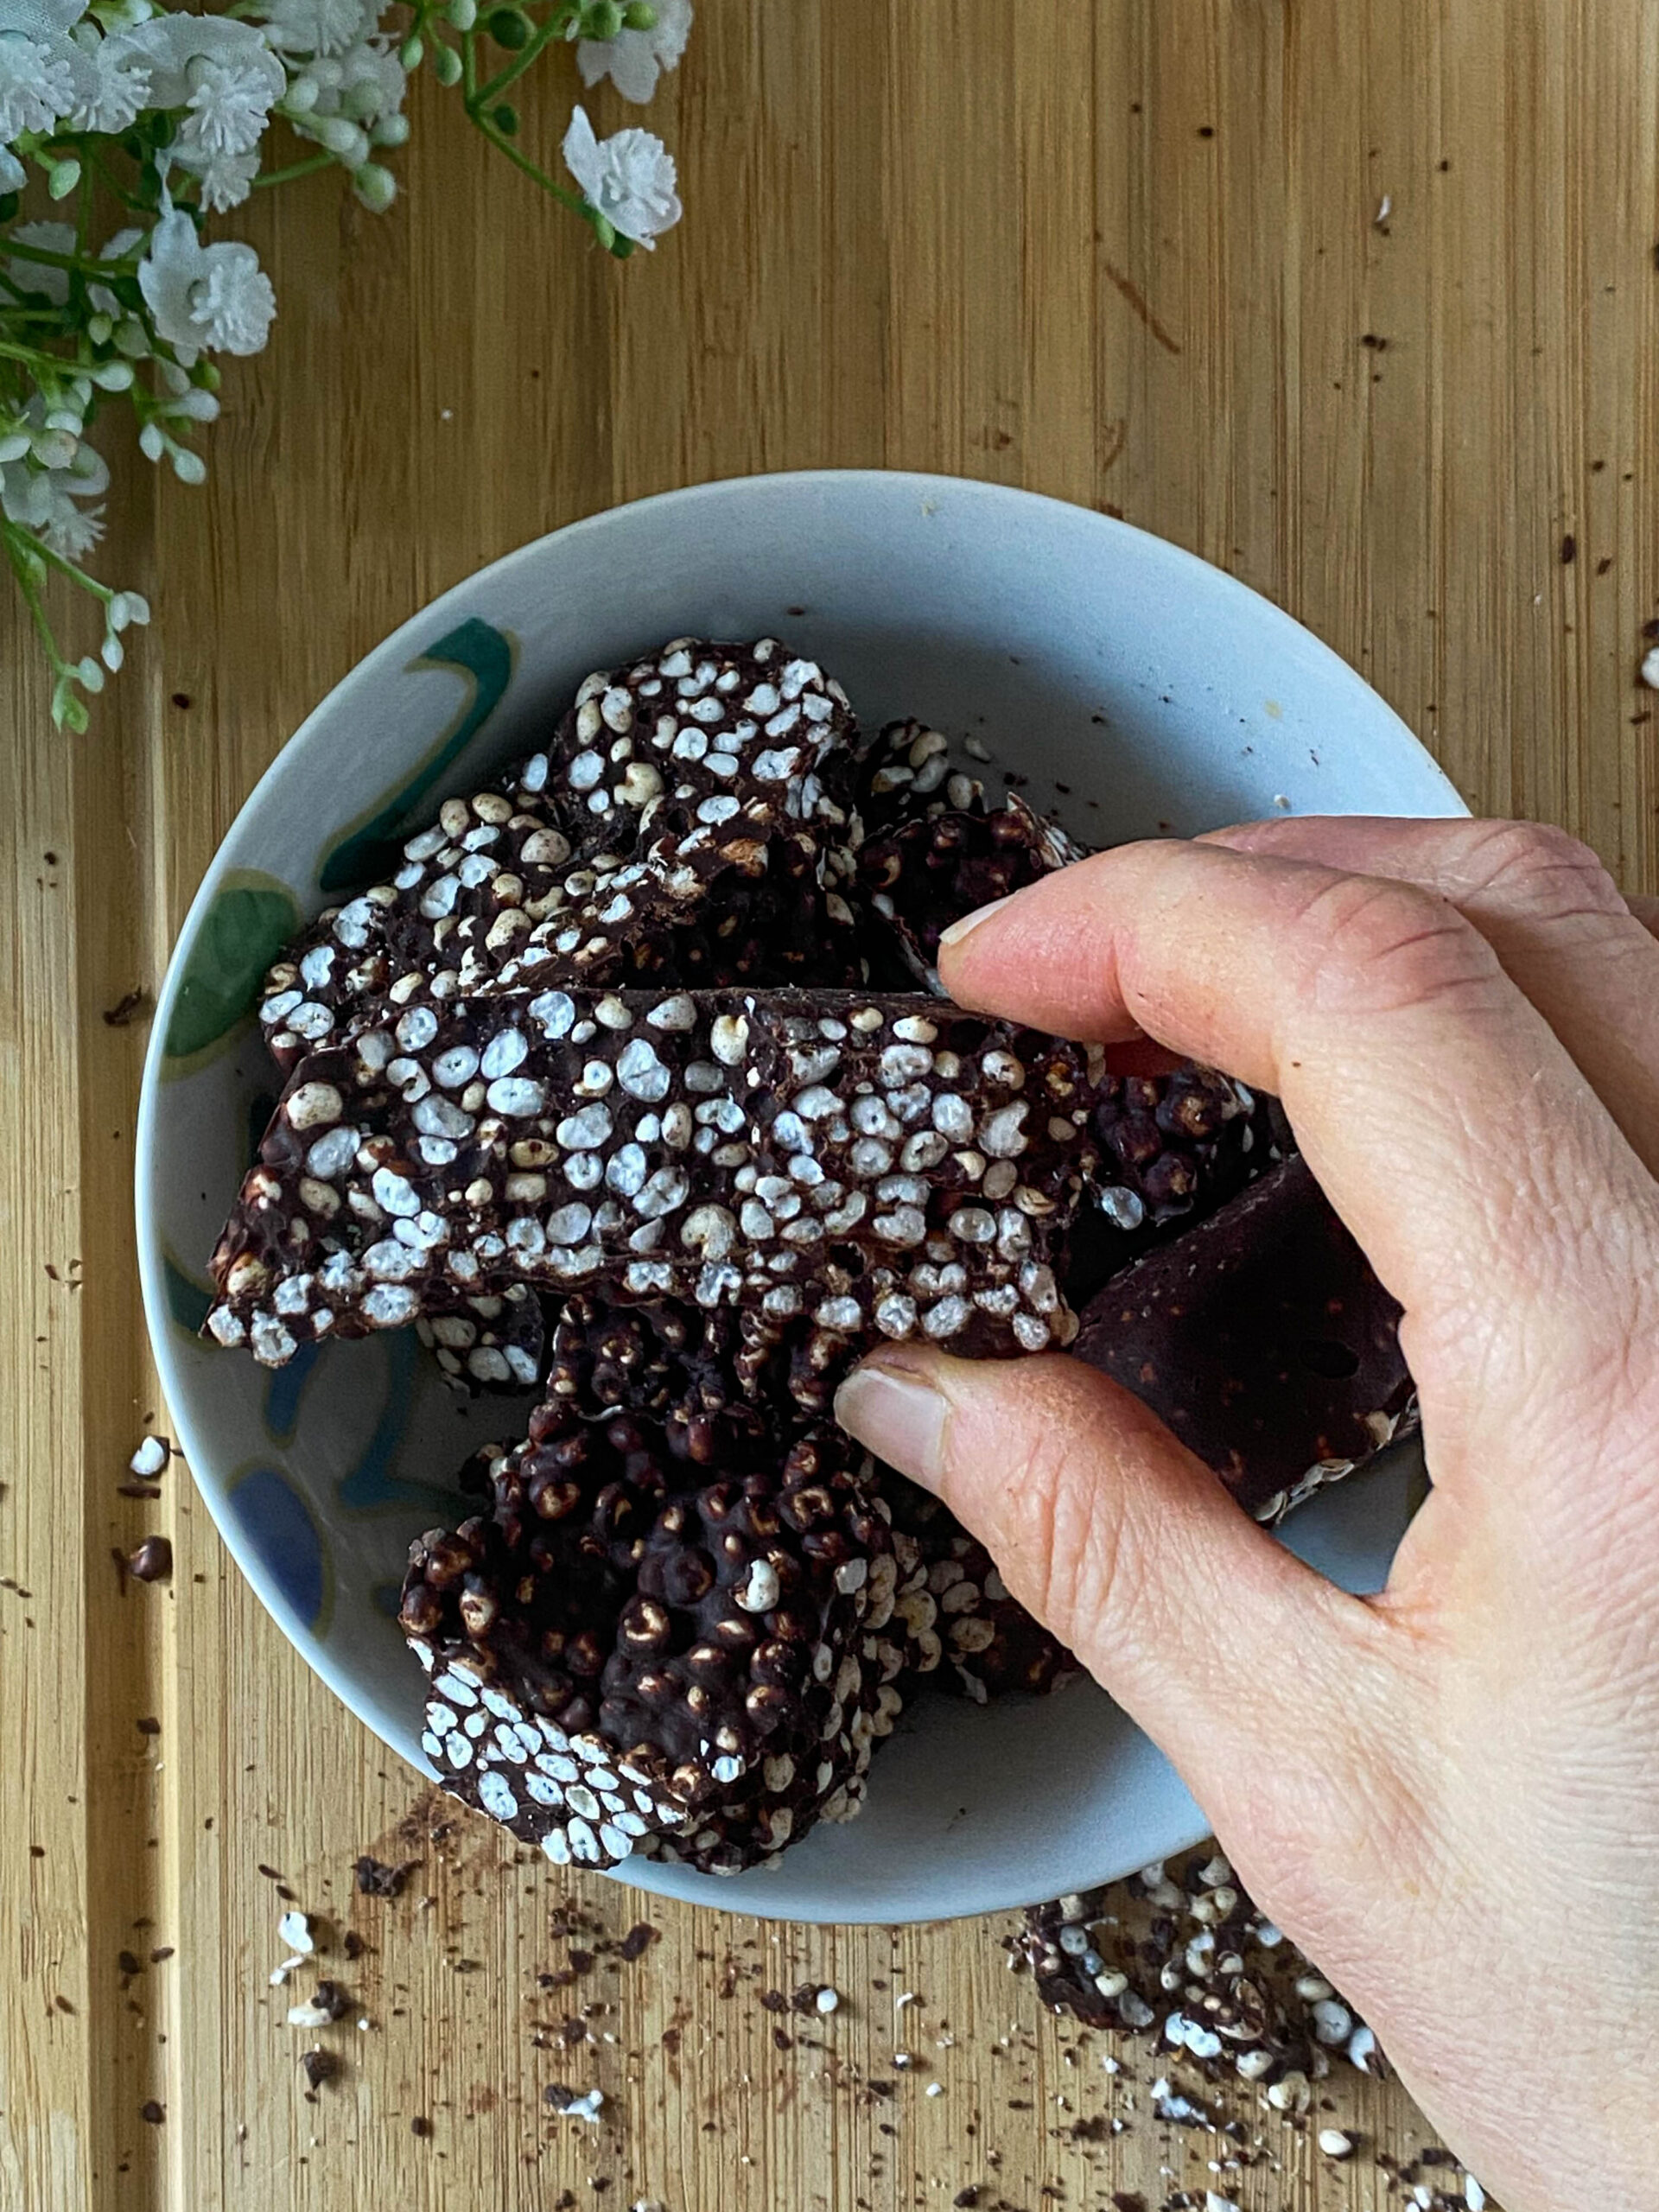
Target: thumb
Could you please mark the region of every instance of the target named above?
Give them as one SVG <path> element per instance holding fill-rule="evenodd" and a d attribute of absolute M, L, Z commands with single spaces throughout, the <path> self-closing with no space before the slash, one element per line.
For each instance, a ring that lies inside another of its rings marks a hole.
<path fill-rule="evenodd" d="M 1243 1793 L 1261 1792 L 1264 1761 L 1286 1781 L 1315 1758 L 1325 1764 L 1352 1724 L 1355 1690 L 1379 1626 L 1368 1609 L 1299 1562 L 1234 1503 L 1217 1478 L 1134 1396 L 1084 1363 L 1058 1356 L 970 1363 L 918 1346 L 880 1351 L 841 1385 L 835 1417 L 878 1457 L 939 1497 L 990 1551 L 1011 1592 L 1069 1645 L 1090 1673 L 1170 1756 L 1218 1827 Z"/>

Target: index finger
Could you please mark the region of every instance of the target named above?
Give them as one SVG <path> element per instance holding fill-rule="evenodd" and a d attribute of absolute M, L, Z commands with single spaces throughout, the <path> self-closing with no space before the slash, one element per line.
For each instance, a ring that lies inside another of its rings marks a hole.
<path fill-rule="evenodd" d="M 1457 1322 L 1491 1313 L 1496 1285 L 1509 1312 L 1541 1306 L 1560 1327 L 1543 1335 L 1565 1355 L 1584 1319 L 1628 1302 L 1634 1254 L 1650 1250 L 1656 1205 L 1652 1183 L 1548 1025 L 1507 977 L 1488 943 L 1446 901 L 1406 884 L 1211 846 L 1164 842 L 1118 848 L 1052 875 L 944 933 L 939 964 L 944 985 L 960 1002 L 1088 1040 L 1112 1041 L 1138 1033 L 1280 1095 L 1318 1179 L 1409 1316 Z"/>

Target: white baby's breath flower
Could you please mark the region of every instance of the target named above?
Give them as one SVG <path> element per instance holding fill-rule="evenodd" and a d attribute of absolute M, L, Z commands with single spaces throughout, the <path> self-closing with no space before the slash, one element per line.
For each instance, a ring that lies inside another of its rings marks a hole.
<path fill-rule="evenodd" d="M 181 152 L 216 157 L 244 156 L 254 150 L 267 124 L 274 97 L 269 78 L 261 68 L 198 58 L 189 63 L 188 72 L 190 90 L 187 104 L 189 112 L 175 143 Z"/>
<path fill-rule="evenodd" d="M 0 0 L 0 35 L 15 35 L 28 37 L 48 47 L 66 36 L 87 12 L 87 0 Z"/>
<path fill-rule="evenodd" d="M 657 22 L 650 30 L 624 29 L 610 41 L 583 41 L 578 43 L 577 57 L 583 84 L 590 87 L 608 75 L 623 98 L 635 104 L 645 104 L 654 96 L 661 73 L 676 67 L 683 55 L 693 18 L 692 0 L 655 0 Z"/>
<path fill-rule="evenodd" d="M 69 273 L 66 270 L 17 256 L 9 259 L 5 271 L 10 282 L 20 289 L 41 294 L 54 306 L 63 306 L 69 296 Z M 73 226 L 66 223 L 39 221 L 18 225 L 10 233 L 10 240 L 18 245 L 32 246 L 60 255 L 73 255 L 77 238 Z"/>
<path fill-rule="evenodd" d="M 38 445 L 34 461 L 16 460 L 0 467 L 0 510 L 10 520 L 35 531 L 52 550 L 70 560 L 79 560 L 103 535 L 102 507 L 88 508 L 79 503 L 100 499 L 108 486 L 109 472 L 101 456 L 82 441 L 73 445 L 67 461 L 56 467 L 39 465 Z"/>
<path fill-rule="evenodd" d="M 359 0 L 266 0 L 264 33 L 269 44 L 280 52 L 325 55 L 334 55 L 349 47 L 366 26 L 367 12 Z"/>
<path fill-rule="evenodd" d="M 315 126 L 332 118 L 378 123 L 400 113 L 407 89 L 407 75 L 389 41 L 375 35 L 334 55 L 320 56 L 306 63 L 291 85 L 284 110 L 298 130 L 326 143 Z"/>
<path fill-rule="evenodd" d="M 677 166 L 658 137 L 639 128 L 627 128 L 600 142 L 583 108 L 575 107 L 562 149 L 564 160 L 590 205 L 621 235 L 651 249 L 656 238 L 679 220 L 683 210 L 677 192 Z"/>
<path fill-rule="evenodd" d="M 81 22 L 73 35 L 74 59 L 72 64 L 73 103 L 68 118 L 73 128 L 115 136 L 127 130 L 149 101 L 150 73 L 148 64 L 99 33 L 89 21 Z"/>
<path fill-rule="evenodd" d="M 174 346 L 181 362 L 189 366 L 200 350 L 219 350 L 240 356 L 257 353 L 265 345 L 276 311 L 275 293 L 251 247 L 241 243 L 220 242 L 203 247 L 190 217 L 181 210 L 168 209 L 155 226 L 144 259 L 138 265 L 138 282 L 158 334 Z"/>
<path fill-rule="evenodd" d="M 0 192 L 19 192 L 27 181 L 27 175 L 22 164 L 8 147 L 0 144 Z"/>
<path fill-rule="evenodd" d="M 72 43 L 66 37 L 53 44 L 0 27 L 0 144 L 11 141 L 25 131 L 48 131 L 69 110 L 73 101 Z"/>
<path fill-rule="evenodd" d="M 188 106 L 198 83 L 192 66 L 209 61 L 236 73 L 251 98 L 252 80 L 257 80 L 260 98 L 266 111 L 283 97 L 287 79 L 282 63 L 254 26 L 232 18 L 180 14 L 161 15 L 112 35 L 106 43 L 122 54 L 135 57 L 149 67 L 151 78 L 150 105 L 162 109 Z M 0 0 L 0 7 L 17 3 L 17 0 Z"/>
<path fill-rule="evenodd" d="M 248 199 L 261 163 L 258 149 L 236 154 L 203 153 L 200 149 L 175 143 L 175 153 L 179 164 L 199 178 L 200 205 L 209 212 L 224 213 Z"/>

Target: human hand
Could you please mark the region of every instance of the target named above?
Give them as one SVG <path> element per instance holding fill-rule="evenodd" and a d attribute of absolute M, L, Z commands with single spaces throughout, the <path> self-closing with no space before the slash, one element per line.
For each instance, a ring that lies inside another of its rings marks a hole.
<path fill-rule="evenodd" d="M 1071 1358 L 969 1363 L 911 1345 L 882 1350 L 842 1385 L 836 1415 L 880 1456 L 939 1494 L 992 1551 L 1012 1592 L 1052 1627 L 1176 1763 L 1255 1897 L 1359 2006 L 1427 2115 L 1512 2212 L 1567 2212 L 1584 2202 L 1659 2206 L 1659 947 L 1590 854 L 1559 832 L 1511 823 L 1291 819 L 1100 855 L 958 925 L 941 950 L 941 978 L 959 1002 L 1087 1041 L 1149 1038 L 1280 1095 L 1312 1168 L 1398 1300 L 1434 1485 L 1376 1599 L 1340 1592 L 1276 1544 L 1135 1399 Z"/>

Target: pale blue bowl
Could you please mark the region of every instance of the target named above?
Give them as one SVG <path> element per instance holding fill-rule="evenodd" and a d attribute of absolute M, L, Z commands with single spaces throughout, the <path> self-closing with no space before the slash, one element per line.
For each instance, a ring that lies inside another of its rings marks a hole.
<path fill-rule="evenodd" d="M 522 1426 L 501 1399 L 459 1406 L 410 1335 L 334 1344 L 274 1373 L 198 1341 L 208 1255 L 276 1090 L 251 1012 L 265 964 L 308 914 L 385 869 L 386 855 L 455 792 L 540 740 L 583 674 L 681 632 L 735 639 L 774 632 L 838 674 L 867 724 L 911 713 L 975 747 L 978 772 L 1018 772 L 1031 799 L 1092 843 L 1292 810 L 1452 816 L 1466 810 L 1403 723 L 1353 671 L 1271 604 L 1196 557 L 1097 513 L 994 485 L 879 471 L 741 479 L 670 494 L 588 518 L 518 550 L 443 595 L 365 658 L 308 717 L 249 798 L 207 874 L 179 938 L 155 1022 L 141 1100 L 137 1201 L 145 1311 L 180 1445 L 229 1548 L 276 1622 L 354 1714 L 417 1769 L 423 1682 L 392 1618 L 409 1538 L 455 1511 L 451 1478 L 473 1445 Z M 931 1698 L 880 1755 L 861 1820 L 814 1833 L 774 1871 L 723 1880 L 631 1862 L 625 1878 L 652 1890 L 757 1913 L 823 1921 L 905 1921 L 1007 1908 L 1104 1881 L 1198 1840 L 1208 1825 L 1168 1764 L 1102 1694 L 1084 1684 L 1052 1699 L 976 1707 Z M 1411 1505 L 1412 1468 L 1398 1459 L 1313 1505 L 1296 1523 L 1296 1543 L 1352 1586 L 1378 1586 Z"/>

